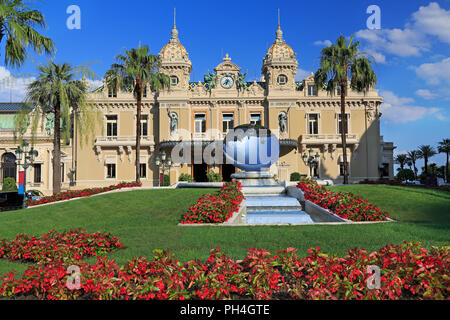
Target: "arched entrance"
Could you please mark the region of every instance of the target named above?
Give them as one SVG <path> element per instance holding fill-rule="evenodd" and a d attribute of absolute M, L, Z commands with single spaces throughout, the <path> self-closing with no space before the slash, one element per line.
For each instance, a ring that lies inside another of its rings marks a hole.
<path fill-rule="evenodd" d="M 7 153 L 2 156 L 1 161 L 1 175 L 2 181 L 6 178 L 13 178 L 16 182 L 17 180 L 17 171 L 16 156 L 12 153 Z"/>

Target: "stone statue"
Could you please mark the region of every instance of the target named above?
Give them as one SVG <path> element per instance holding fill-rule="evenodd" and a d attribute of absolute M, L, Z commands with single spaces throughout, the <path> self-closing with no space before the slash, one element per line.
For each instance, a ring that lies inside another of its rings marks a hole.
<path fill-rule="evenodd" d="M 208 90 L 210 93 L 212 89 L 215 88 L 217 81 L 217 76 L 215 73 L 211 73 L 209 70 L 208 72 L 204 77 L 204 81 L 206 86 L 207 85 Z"/>
<path fill-rule="evenodd" d="M 278 117 L 279 123 L 280 133 L 285 133 L 287 130 L 287 120 L 288 118 L 286 113 L 285 112 L 281 112 Z"/>
<path fill-rule="evenodd" d="M 168 111 L 168 115 L 170 119 L 170 132 L 172 133 L 177 129 L 178 125 L 178 115 L 176 113 Z"/>
<path fill-rule="evenodd" d="M 238 89 L 244 91 L 247 89 L 247 84 L 245 80 L 246 77 L 248 73 L 248 69 L 245 74 L 241 74 L 241 73 L 238 74 L 238 78 L 236 84 Z"/>
<path fill-rule="evenodd" d="M 48 113 L 46 117 L 46 124 L 45 129 L 47 133 L 47 135 L 51 135 L 51 131 L 53 130 L 54 126 L 54 114 L 52 113 Z"/>

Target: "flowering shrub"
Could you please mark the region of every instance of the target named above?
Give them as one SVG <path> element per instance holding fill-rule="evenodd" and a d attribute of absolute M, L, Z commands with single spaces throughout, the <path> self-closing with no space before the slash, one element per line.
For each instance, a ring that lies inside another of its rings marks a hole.
<path fill-rule="evenodd" d="M 73 230 L 63 233 L 52 231 L 40 237 L 34 237 L 20 233 L 13 241 L 0 240 L 0 258 L 7 259 L 12 261 L 42 263 L 52 263 L 56 261 L 77 261 L 85 257 L 94 256 L 108 252 L 114 249 L 123 247 L 117 238 L 108 233 L 99 233 L 90 234 L 85 231 L 77 230 Z"/>
<path fill-rule="evenodd" d="M 366 200 L 349 193 L 337 192 L 328 191 L 325 187 L 319 186 L 315 181 L 307 179 L 301 182 L 296 186 L 303 191 L 306 200 L 308 200 L 322 207 L 331 211 L 335 214 L 342 218 L 354 221 L 385 221 L 389 216 L 387 213 L 382 211 Z"/>
<path fill-rule="evenodd" d="M 240 182 L 224 184 L 224 185 L 218 193 L 214 194 L 207 194 L 198 199 L 196 203 L 190 207 L 186 214 L 182 218 L 181 224 L 192 224 L 215 223 L 223 223 L 232 217 L 233 213 L 237 212 L 244 198 L 242 191 L 242 186 Z"/>
<path fill-rule="evenodd" d="M 167 252 L 156 250 L 154 259 L 138 258 L 133 259 L 120 268 L 113 261 L 99 257 L 96 263 L 90 264 L 79 261 L 81 277 L 79 290 L 70 290 L 66 284 L 70 275 L 66 273 L 67 262 L 57 261 L 30 267 L 26 270 L 21 278 L 16 278 L 15 273 L 5 274 L 0 289 L 0 296 L 23 299 L 29 298 L 46 299 L 99 299 L 103 300 L 118 299 L 172 299 L 181 300 L 212 299 L 216 300 L 229 299 L 411 299 L 449 299 L 449 262 L 448 247 L 427 249 L 416 243 L 405 243 L 401 246 L 389 245 L 375 252 L 358 249 L 349 250 L 343 258 L 328 255 L 317 248 L 309 249 L 306 258 L 299 258 L 296 248 L 289 248 L 274 255 L 265 250 L 250 249 L 246 258 L 241 263 L 228 257 L 218 249 L 211 250 L 209 258 L 205 261 L 195 260 L 182 264 Z M 368 266 L 377 266 L 381 269 L 379 289 L 369 289 L 368 282 L 371 275 L 368 271 Z"/>
<path fill-rule="evenodd" d="M 132 182 L 123 182 L 117 185 L 112 185 L 108 187 L 96 188 L 91 188 L 80 190 L 75 190 L 63 192 L 50 196 L 40 198 L 40 200 L 26 200 L 29 207 L 60 201 L 67 200 L 75 198 L 88 197 L 93 195 L 110 191 L 117 190 L 125 188 L 142 187 L 142 183 Z"/>

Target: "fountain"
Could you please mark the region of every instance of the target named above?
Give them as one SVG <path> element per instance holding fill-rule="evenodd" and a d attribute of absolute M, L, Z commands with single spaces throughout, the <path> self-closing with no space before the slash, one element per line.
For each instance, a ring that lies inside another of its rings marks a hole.
<path fill-rule="evenodd" d="M 285 188 L 276 182 L 273 174 L 270 173 L 270 167 L 279 159 L 280 147 L 278 139 L 267 129 L 261 126 L 251 125 L 242 125 L 229 132 L 225 138 L 223 148 L 226 161 L 242 171 L 233 174 L 232 178 L 242 183 L 243 188 L 243 192 L 246 198 L 247 209 L 246 220 L 247 224 L 285 224 L 312 223 L 314 222 L 308 214 L 303 211 L 298 199 L 287 195 Z"/>

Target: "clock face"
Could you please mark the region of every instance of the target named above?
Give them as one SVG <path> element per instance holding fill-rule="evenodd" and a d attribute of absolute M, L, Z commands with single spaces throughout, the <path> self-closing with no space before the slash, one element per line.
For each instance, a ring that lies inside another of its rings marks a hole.
<path fill-rule="evenodd" d="M 221 86 L 226 89 L 230 89 L 233 85 L 234 83 L 234 79 L 230 76 L 226 75 L 221 78 Z"/>

